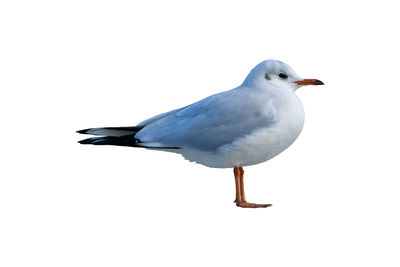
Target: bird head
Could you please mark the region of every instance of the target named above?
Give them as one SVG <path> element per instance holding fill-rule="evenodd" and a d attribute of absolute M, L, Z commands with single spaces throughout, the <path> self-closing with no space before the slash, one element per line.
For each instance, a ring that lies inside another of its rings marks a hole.
<path fill-rule="evenodd" d="M 321 81 L 316 79 L 304 79 L 299 76 L 289 65 L 283 62 L 276 60 L 267 60 L 260 63 L 255 67 L 251 71 L 243 83 L 243 85 L 248 87 L 263 88 L 273 87 L 281 89 L 291 90 L 294 91 L 301 87 L 305 85 L 321 85 L 325 84 Z"/>

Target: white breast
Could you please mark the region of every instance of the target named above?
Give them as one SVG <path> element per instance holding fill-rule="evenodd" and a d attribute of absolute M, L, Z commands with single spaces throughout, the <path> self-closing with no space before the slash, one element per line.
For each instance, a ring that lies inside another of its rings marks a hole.
<path fill-rule="evenodd" d="M 279 154 L 291 145 L 297 138 L 301 132 L 304 122 L 304 111 L 303 106 L 299 98 L 293 93 L 288 93 L 273 98 L 274 104 L 277 110 L 277 119 L 275 123 L 265 128 L 260 128 L 249 134 L 241 138 L 236 139 L 233 143 L 227 144 L 222 146 L 213 152 L 209 152 L 193 150 L 182 151 L 182 155 L 187 159 L 210 167 L 223 168 L 228 168 L 236 166 L 246 166 L 258 164 L 266 161 L 274 157 Z"/>

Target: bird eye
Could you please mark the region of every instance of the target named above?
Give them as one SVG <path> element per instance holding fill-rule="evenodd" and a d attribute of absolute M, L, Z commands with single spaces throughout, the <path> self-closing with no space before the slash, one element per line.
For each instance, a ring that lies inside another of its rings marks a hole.
<path fill-rule="evenodd" d="M 288 77 L 288 75 L 284 73 L 280 73 L 279 76 L 279 77 L 283 79 L 287 79 Z"/>

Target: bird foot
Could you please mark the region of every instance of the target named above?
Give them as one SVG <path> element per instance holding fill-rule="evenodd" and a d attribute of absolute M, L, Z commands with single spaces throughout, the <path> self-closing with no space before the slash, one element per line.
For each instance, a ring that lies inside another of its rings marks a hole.
<path fill-rule="evenodd" d="M 240 201 L 240 202 L 235 200 L 236 204 L 236 206 L 244 208 L 264 208 L 272 206 L 272 204 L 263 204 L 249 203 L 245 201 Z"/>

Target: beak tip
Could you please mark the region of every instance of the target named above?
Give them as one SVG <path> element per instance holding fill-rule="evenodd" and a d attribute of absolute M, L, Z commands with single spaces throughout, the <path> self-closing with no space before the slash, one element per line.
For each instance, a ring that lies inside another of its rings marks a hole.
<path fill-rule="evenodd" d="M 295 82 L 296 84 L 301 86 L 306 85 L 323 85 L 325 84 L 321 81 L 317 79 L 306 79 L 298 81 Z"/>

